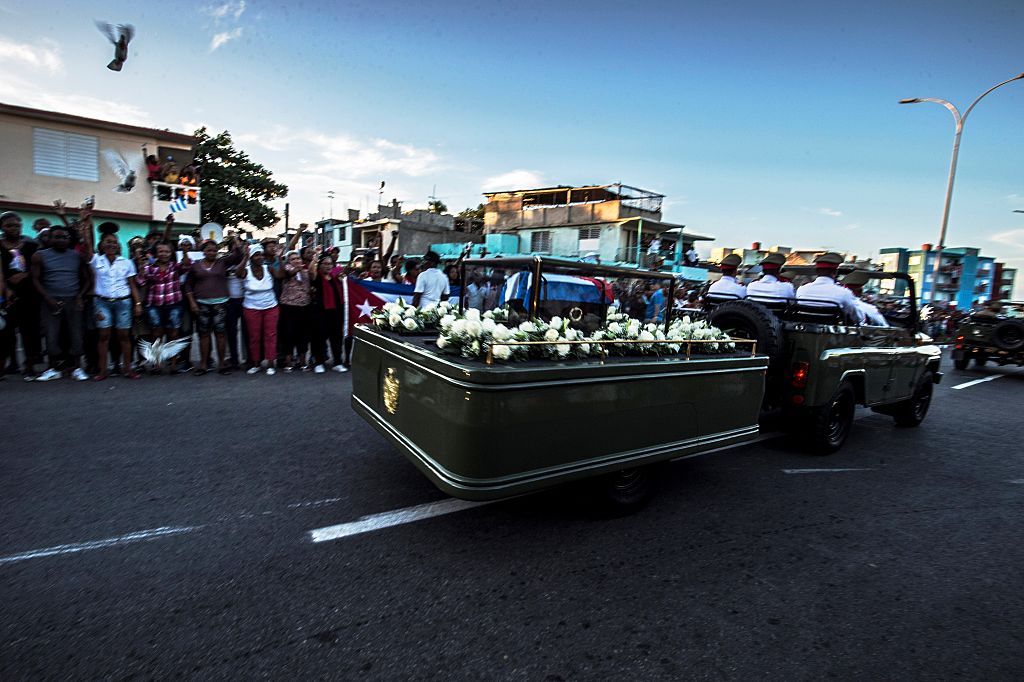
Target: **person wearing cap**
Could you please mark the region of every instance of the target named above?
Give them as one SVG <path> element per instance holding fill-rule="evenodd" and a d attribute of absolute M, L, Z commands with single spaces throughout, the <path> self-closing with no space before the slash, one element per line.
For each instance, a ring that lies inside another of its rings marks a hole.
<path fill-rule="evenodd" d="M 865 270 L 855 270 L 845 276 L 842 282 L 843 286 L 852 291 L 855 296 L 855 304 L 862 315 L 862 324 L 885 327 L 891 326 L 875 305 L 862 300 L 863 288 L 870 278 Z"/>
<path fill-rule="evenodd" d="M 791 283 L 781 281 L 778 276 L 781 269 L 785 262 L 785 256 L 779 253 L 769 253 L 761 262 L 762 276 L 747 286 L 747 297 L 766 299 L 773 301 L 783 300 L 787 301 L 795 299 L 795 290 Z"/>
<path fill-rule="evenodd" d="M 736 277 L 737 268 L 741 264 L 742 260 L 740 256 L 736 254 L 729 254 L 718 264 L 722 274 L 721 278 L 709 286 L 707 294 L 712 296 L 719 295 L 724 295 L 730 297 L 735 297 L 741 299 L 747 297 L 747 288 L 737 282 Z"/>
<path fill-rule="evenodd" d="M 823 303 L 834 303 L 839 305 L 842 310 L 851 320 L 860 321 L 862 316 L 856 304 L 856 298 L 851 290 L 837 284 L 836 279 L 839 267 L 843 261 L 842 255 L 832 252 L 827 252 L 816 256 L 815 263 L 817 275 L 813 281 L 803 285 L 797 289 L 796 296 L 798 301 L 812 305 Z"/>

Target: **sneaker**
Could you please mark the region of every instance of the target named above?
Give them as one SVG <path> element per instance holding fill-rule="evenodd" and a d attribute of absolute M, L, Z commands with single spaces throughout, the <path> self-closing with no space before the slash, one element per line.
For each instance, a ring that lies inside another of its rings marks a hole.
<path fill-rule="evenodd" d="M 260 367 L 258 366 L 254 366 L 247 370 L 246 374 L 250 375 L 254 375 L 260 372 Z"/>
<path fill-rule="evenodd" d="M 266 368 L 266 374 L 269 375 L 274 375 L 276 374 L 276 370 L 273 366 Z"/>
<path fill-rule="evenodd" d="M 81 368 L 76 368 L 72 373 L 72 378 L 78 381 L 85 381 L 89 379 L 89 375 Z"/>
<path fill-rule="evenodd" d="M 62 377 L 62 372 L 52 368 L 45 371 L 34 380 L 40 382 L 45 382 L 54 380 L 58 379 Z"/>
<path fill-rule="evenodd" d="M 333 365 L 332 370 L 336 372 L 343 373 L 349 371 L 347 368 L 342 365 Z"/>
<path fill-rule="evenodd" d="M 284 372 L 288 373 L 292 373 L 294 371 L 294 367 L 293 367 L 289 365 L 284 367 Z"/>
<path fill-rule="evenodd" d="M 323 365 L 322 364 L 318 364 L 313 369 L 314 373 L 320 374 L 325 373 L 325 369 Z"/>

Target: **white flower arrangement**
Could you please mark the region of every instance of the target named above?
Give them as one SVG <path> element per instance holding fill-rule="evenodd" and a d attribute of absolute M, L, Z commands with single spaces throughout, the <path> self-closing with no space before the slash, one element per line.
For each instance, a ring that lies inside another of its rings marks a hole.
<path fill-rule="evenodd" d="M 371 314 L 371 319 L 374 326 L 383 329 L 403 333 L 420 332 L 438 328 L 446 332 L 445 324 L 452 325 L 457 317 L 451 313 L 457 309 L 446 301 L 428 305 L 422 309 L 406 303 L 400 298 L 395 301 L 386 303 L 381 308 L 374 310 Z"/>

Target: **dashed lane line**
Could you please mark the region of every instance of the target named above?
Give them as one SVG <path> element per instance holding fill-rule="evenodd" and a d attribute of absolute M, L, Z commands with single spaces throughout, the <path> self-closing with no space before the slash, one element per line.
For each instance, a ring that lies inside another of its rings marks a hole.
<path fill-rule="evenodd" d="M 203 526 L 191 526 L 189 527 L 162 527 L 134 532 L 110 538 L 85 542 L 59 545 L 6 556 L 0 557 L 0 565 L 14 563 L 31 559 L 79 552 L 151 540 L 163 537 L 185 534 L 198 530 Z"/>
<path fill-rule="evenodd" d="M 827 473 L 852 472 L 863 471 L 874 471 L 874 468 L 802 468 L 798 469 L 782 469 L 781 471 L 786 474 L 804 474 Z"/>
<path fill-rule="evenodd" d="M 953 390 L 960 390 L 983 383 L 993 381 L 1007 375 L 999 374 L 987 377 L 970 381 L 950 387 Z"/>
<path fill-rule="evenodd" d="M 453 498 L 437 502 L 433 502 L 387 512 L 365 516 L 356 521 L 319 528 L 309 531 L 310 540 L 314 543 L 331 541 L 448 514 L 493 503 L 497 501 L 470 501 Z"/>

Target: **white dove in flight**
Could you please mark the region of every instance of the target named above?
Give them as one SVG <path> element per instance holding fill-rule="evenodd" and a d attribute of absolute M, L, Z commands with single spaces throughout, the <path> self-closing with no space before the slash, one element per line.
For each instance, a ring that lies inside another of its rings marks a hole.
<path fill-rule="evenodd" d="M 114 150 L 108 149 L 103 152 L 106 161 L 108 165 L 121 182 L 113 191 L 118 192 L 130 192 L 135 186 L 137 178 L 137 172 L 130 165 L 121 153 Z"/>
<path fill-rule="evenodd" d="M 144 340 L 139 340 L 139 350 L 147 368 L 151 369 L 160 368 L 166 361 L 171 359 L 188 346 L 191 340 L 187 338 L 168 341 L 157 340 L 151 343 Z"/>
<path fill-rule="evenodd" d="M 117 24 L 113 25 L 103 21 L 96 20 L 94 23 L 100 32 L 104 34 L 115 47 L 115 53 L 114 58 L 106 67 L 113 71 L 120 71 L 128 56 L 128 44 L 134 38 L 135 30 L 133 26 L 129 24 Z"/>

